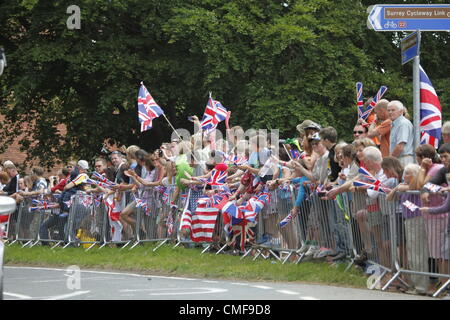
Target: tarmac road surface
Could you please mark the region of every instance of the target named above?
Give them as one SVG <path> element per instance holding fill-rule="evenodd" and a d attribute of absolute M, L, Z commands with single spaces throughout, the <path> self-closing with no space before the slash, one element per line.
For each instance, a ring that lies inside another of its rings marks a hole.
<path fill-rule="evenodd" d="M 357 289 L 322 285 L 281 282 L 248 282 L 244 281 L 200 279 L 191 278 L 135 274 L 122 272 L 112 272 L 88 270 L 50 268 L 4 266 L 4 300 L 11 300 L 63 300 L 67 299 L 74 300 L 355 300 L 438 300 L 429 297 L 385 292 L 379 290 Z"/>

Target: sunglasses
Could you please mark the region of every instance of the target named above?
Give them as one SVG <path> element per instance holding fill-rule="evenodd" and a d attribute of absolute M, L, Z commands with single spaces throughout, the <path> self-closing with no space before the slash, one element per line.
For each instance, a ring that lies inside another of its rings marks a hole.
<path fill-rule="evenodd" d="M 365 132 L 363 131 L 355 131 L 352 133 L 357 134 L 362 134 Z"/>

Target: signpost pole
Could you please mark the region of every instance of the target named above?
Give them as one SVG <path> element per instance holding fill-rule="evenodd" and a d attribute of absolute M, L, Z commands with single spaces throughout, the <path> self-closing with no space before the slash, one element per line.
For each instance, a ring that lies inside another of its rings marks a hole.
<path fill-rule="evenodd" d="M 419 146 L 420 142 L 420 72 L 419 68 L 420 62 L 420 54 L 419 54 L 413 58 L 413 115 L 414 137 L 414 151 Z M 418 38 L 420 44 L 420 31 L 418 31 Z"/>

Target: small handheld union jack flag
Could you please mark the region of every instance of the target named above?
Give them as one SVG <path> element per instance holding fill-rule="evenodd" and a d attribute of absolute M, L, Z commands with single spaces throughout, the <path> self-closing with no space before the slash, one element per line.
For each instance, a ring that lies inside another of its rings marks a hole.
<path fill-rule="evenodd" d="M 372 183 L 370 182 L 364 182 L 362 181 L 356 180 L 352 182 L 355 187 L 361 187 L 382 193 L 388 193 L 392 190 L 385 186 L 378 180 Z"/>
<path fill-rule="evenodd" d="M 105 177 L 101 174 L 95 171 L 92 174 L 92 176 L 101 182 L 111 186 L 115 186 L 116 184 Z"/>
<path fill-rule="evenodd" d="M 223 185 L 225 182 L 228 175 L 227 171 L 221 171 L 214 169 L 211 171 L 211 175 L 207 182 L 210 185 Z"/>
<path fill-rule="evenodd" d="M 382 97 L 386 92 L 388 88 L 385 86 L 381 86 L 379 90 L 376 95 L 372 98 L 372 100 L 370 104 L 366 109 L 360 113 L 359 108 L 358 111 L 359 117 L 365 120 L 368 118 L 373 109 L 376 105 L 381 99 Z M 362 107 L 361 110 L 363 109 Z"/>

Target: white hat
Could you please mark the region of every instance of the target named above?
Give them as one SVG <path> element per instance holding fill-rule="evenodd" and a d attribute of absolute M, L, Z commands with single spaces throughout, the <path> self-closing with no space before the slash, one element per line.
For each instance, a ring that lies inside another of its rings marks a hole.
<path fill-rule="evenodd" d="M 85 160 L 79 160 L 77 164 L 78 164 L 78 166 L 82 169 L 87 170 L 89 169 L 89 165 L 87 161 Z"/>

